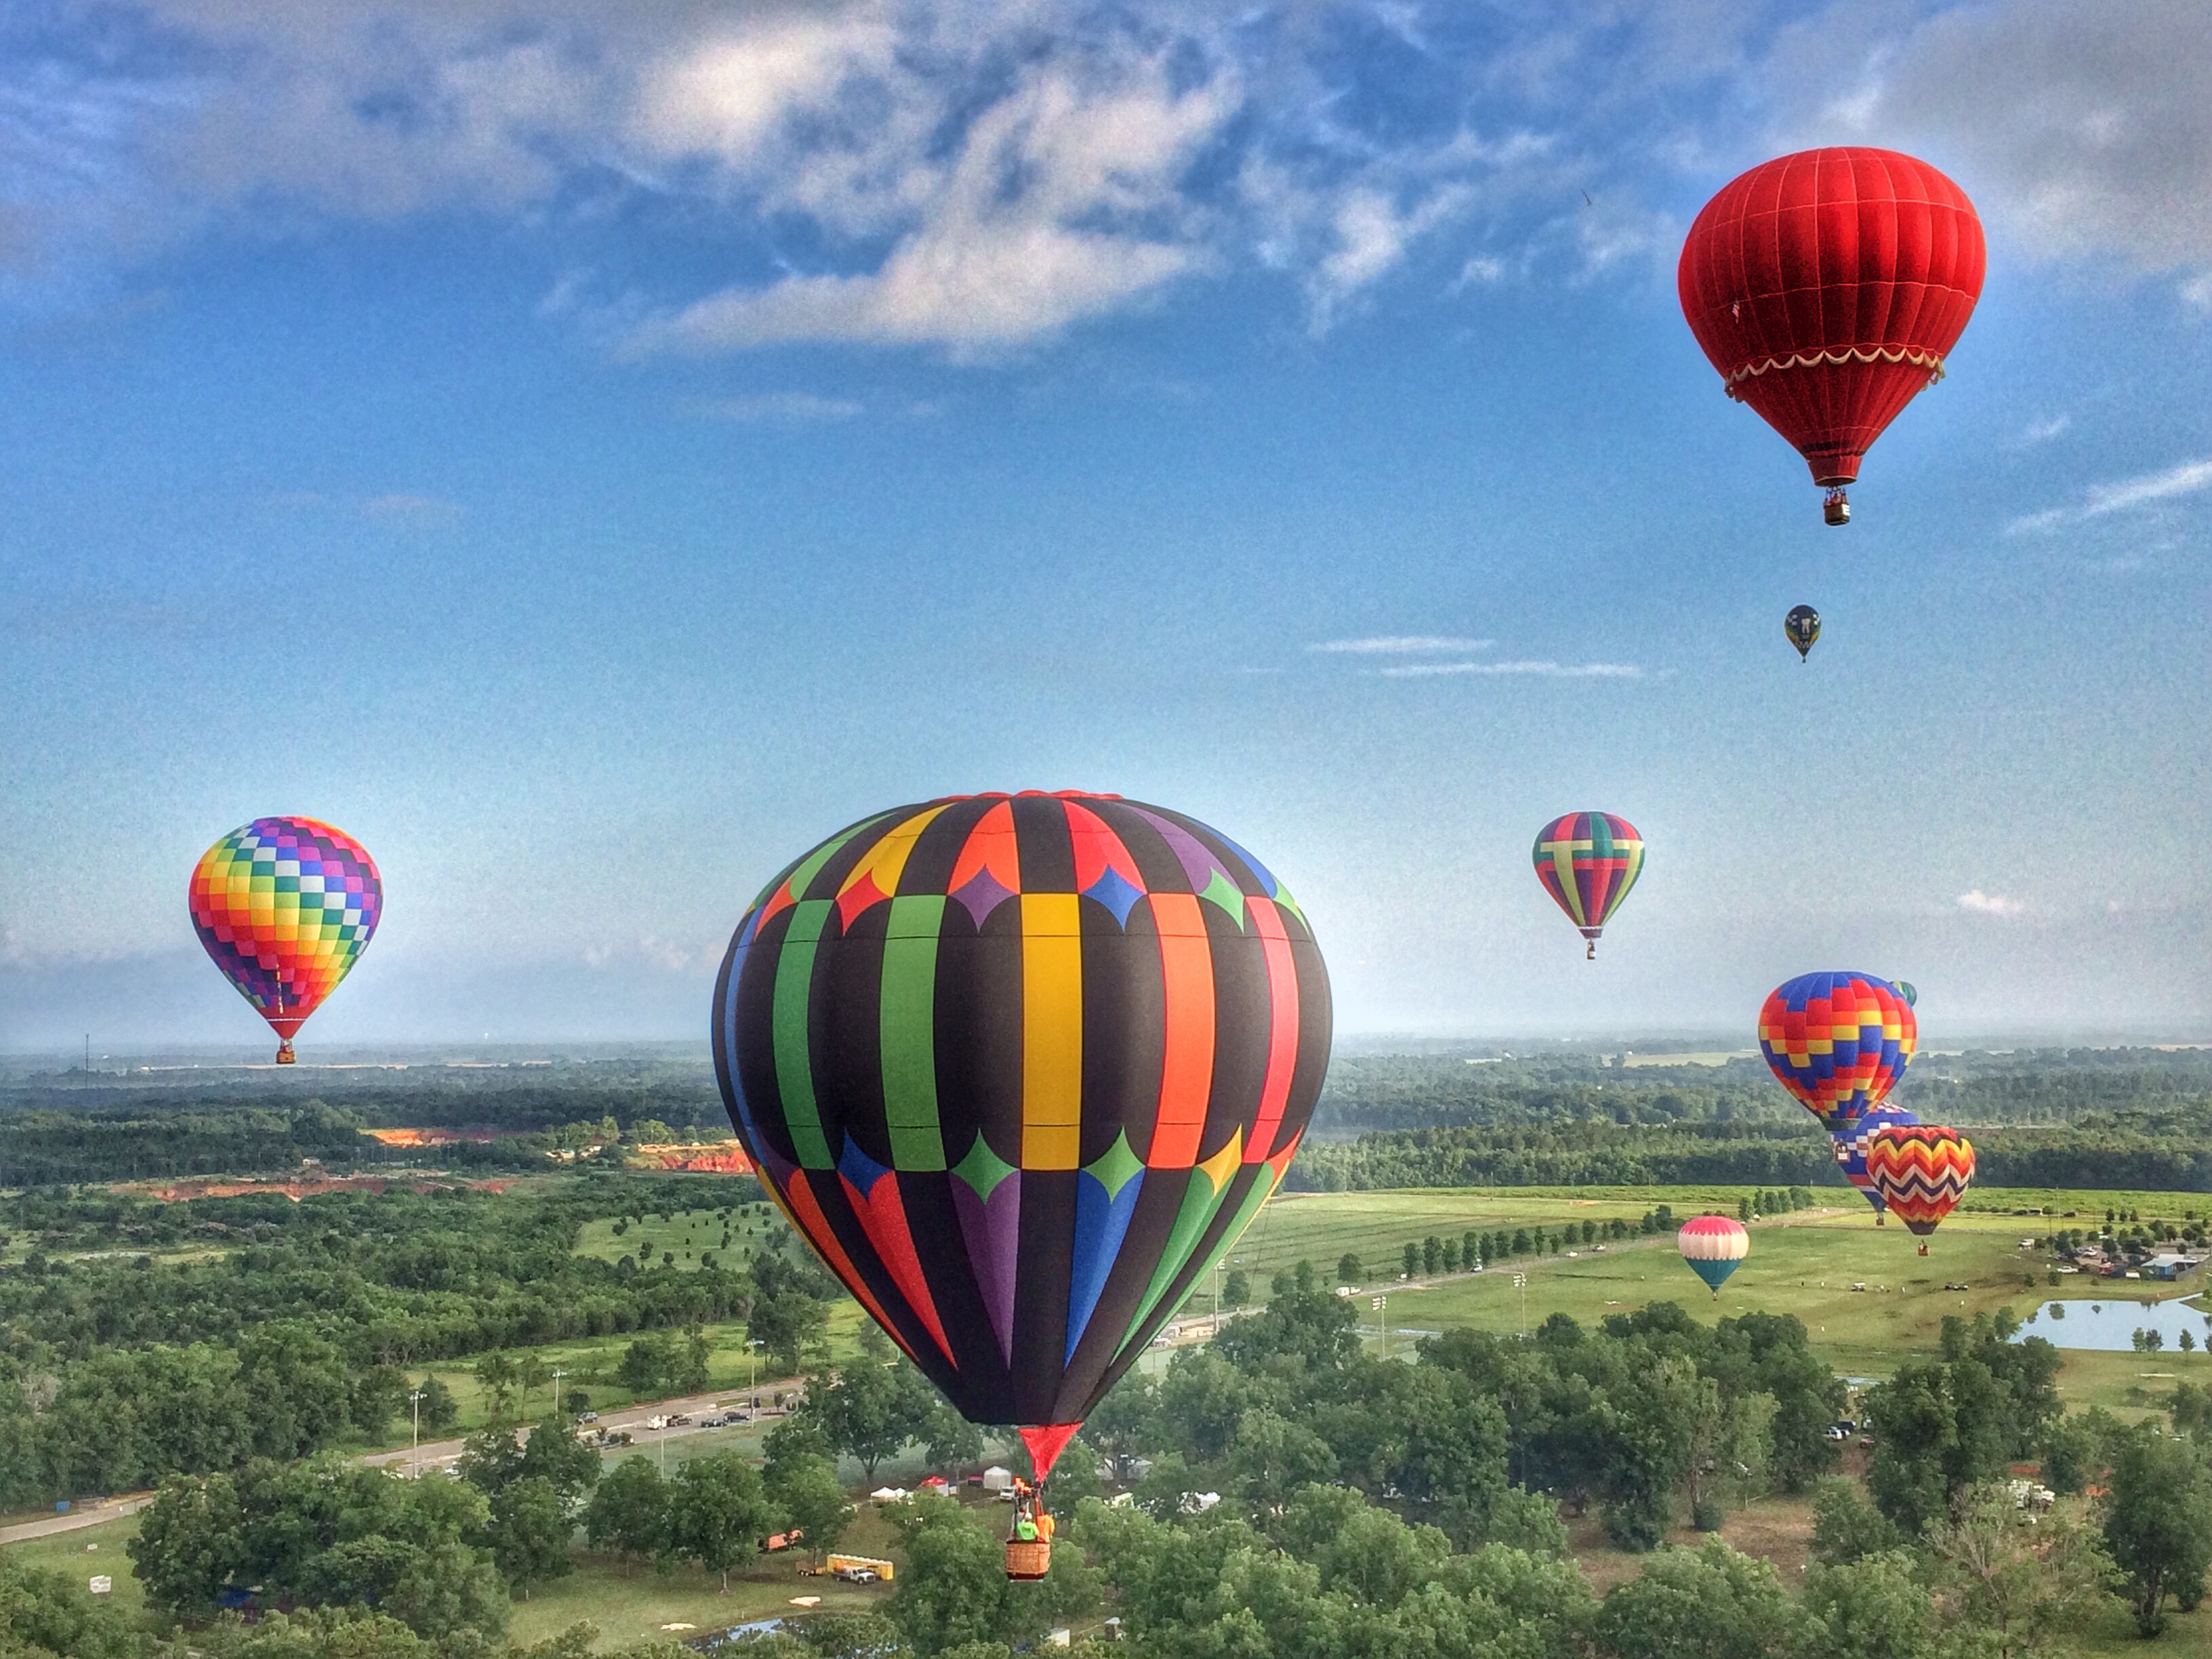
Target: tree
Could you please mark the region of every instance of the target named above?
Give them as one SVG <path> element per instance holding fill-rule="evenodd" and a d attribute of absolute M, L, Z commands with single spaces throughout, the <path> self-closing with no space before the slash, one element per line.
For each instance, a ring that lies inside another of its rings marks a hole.
<path fill-rule="evenodd" d="M 640 1398 L 654 1396 L 678 1364 L 672 1340 L 665 1333 L 656 1333 L 640 1337 L 628 1345 L 617 1372 L 617 1381 Z"/>
<path fill-rule="evenodd" d="M 748 1317 L 747 1339 L 761 1343 L 764 1355 L 779 1373 L 788 1376 L 800 1371 L 826 1318 L 822 1304 L 794 1284 L 787 1286 L 766 1273 L 775 1256 L 755 1257 L 750 1267 L 757 1286 Z"/>
<path fill-rule="evenodd" d="M 2191 1443 L 2168 1439 L 2142 1426 L 2117 1437 L 2102 1519 L 2106 1548 L 2130 1583 L 2129 1596 L 2137 1628 L 2147 1638 L 2165 1628 L 2164 1601 L 2170 1593 L 2185 1610 L 2193 1609 L 2203 1595 L 2206 1569 L 2212 1562 L 2212 1477 L 2201 1449 Z"/>
<path fill-rule="evenodd" d="M 1943 1593 L 1939 1601 L 1945 1617 L 1956 1630 L 1971 1634 L 1994 1659 L 2035 1659 L 2109 1603 L 2106 1581 L 2110 1569 L 2094 1535 L 2056 1517 L 2034 1517 L 2023 1513 L 2004 1486 L 1984 1485 L 1962 1492 L 1950 1517 L 1930 1530 L 1926 1540 Z"/>
<path fill-rule="evenodd" d="M 1695 1551 L 1671 1547 L 1656 1551 L 1638 1578 L 1617 1585 L 1606 1595 L 1592 1623 L 1599 1650 L 1623 1659 L 1764 1659 L 1784 1650 L 1794 1624 L 1791 1602 L 1770 1563 L 1742 1556 L 1715 1540 Z"/>
<path fill-rule="evenodd" d="M 1403 1246 L 1402 1257 L 1404 1275 L 1410 1278 L 1419 1272 L 1420 1261 L 1419 1246 L 1409 1242 Z"/>
<path fill-rule="evenodd" d="M 1434 1277 L 1442 1266 L 1442 1251 L 1441 1242 L 1437 1236 L 1432 1234 L 1426 1237 L 1422 1243 L 1420 1254 L 1421 1266 L 1425 1273 Z"/>
<path fill-rule="evenodd" d="M 665 1525 L 669 1496 L 667 1486 L 652 1460 L 634 1455 L 624 1460 L 599 1482 L 583 1513 L 583 1523 L 589 1543 L 595 1549 L 612 1552 L 633 1562 L 665 1554 Z"/>
<path fill-rule="evenodd" d="M 969 1465 L 981 1463 L 986 1452 L 981 1430 L 945 1403 L 934 1401 L 922 1439 L 927 1461 L 932 1468 L 954 1473 Z"/>
<path fill-rule="evenodd" d="M 1249 1302 L 1251 1294 L 1249 1277 L 1242 1269 L 1232 1269 L 1224 1277 L 1223 1287 L 1223 1305 L 1229 1309 L 1241 1309 Z"/>
<path fill-rule="evenodd" d="M 1930 1623 L 1929 1590 L 1915 1576 L 1912 1556 L 1902 1551 L 1865 1555 L 1846 1567 L 1814 1563 L 1807 1571 L 1802 1595 L 1804 1621 L 1796 1651 L 1801 1659 L 1936 1659 L 1938 1635 Z"/>
<path fill-rule="evenodd" d="M 475 1368 L 476 1379 L 489 1396 L 489 1413 L 495 1420 L 506 1419 L 512 1413 L 514 1393 L 519 1379 L 514 1361 L 502 1352 L 494 1351 L 481 1357 Z"/>
<path fill-rule="evenodd" d="M 58 1572 L 24 1567 L 12 1553 L 0 1553 L 0 1650 L 16 1659 L 41 1659 L 47 1655 L 64 1655 L 71 1659 L 133 1659 L 143 1651 L 142 1639 L 121 1609 L 110 1603 L 90 1601 L 82 1592 L 79 1583 Z"/>
<path fill-rule="evenodd" d="M 459 1406 L 447 1385 L 437 1376 L 424 1376 L 420 1385 L 422 1398 L 416 1405 L 422 1430 L 435 1434 L 449 1429 L 459 1421 Z"/>
<path fill-rule="evenodd" d="M 911 1364 L 902 1359 L 890 1366 L 865 1361 L 845 1370 L 833 1386 L 810 1388 L 805 1411 L 822 1429 L 834 1451 L 854 1457 L 861 1463 L 866 1478 L 872 1484 L 878 1462 L 930 1433 L 939 1402 L 934 1392 Z"/>
<path fill-rule="evenodd" d="M 1861 1497 L 1856 1482 L 1838 1477 L 1821 1483 L 1814 1500 L 1814 1527 L 1809 1551 L 1816 1561 L 1828 1567 L 1844 1568 L 1861 1559 L 1899 1548 L 1906 1541 L 1897 1528 L 1875 1505 Z"/>
<path fill-rule="evenodd" d="M 696 1393 L 706 1390 L 710 1383 L 709 1364 L 711 1343 L 702 1327 L 694 1324 L 687 1333 L 683 1355 L 677 1366 L 676 1387 L 679 1392 Z"/>
<path fill-rule="evenodd" d="M 831 1463 L 826 1457 L 803 1455 L 783 1463 L 767 1479 L 767 1496 L 787 1528 L 799 1530 L 810 1553 L 818 1559 L 823 1553 L 835 1548 L 856 1513 Z"/>
<path fill-rule="evenodd" d="M 737 1452 L 725 1452 L 685 1462 L 669 1480 L 670 1498 L 662 1553 L 696 1561 L 706 1571 L 720 1574 L 722 1592 L 727 1593 L 727 1570 L 754 1547 L 757 1539 L 767 1532 L 773 1516 L 758 1473 Z"/>
<path fill-rule="evenodd" d="M 1012 1585 L 1005 1578 L 1002 1547 L 994 1538 L 966 1519 L 951 1499 L 927 1497 L 902 1504 L 896 1523 L 903 1535 L 906 1559 L 890 1605 L 891 1615 L 920 1656 L 930 1659 L 969 1643 L 1018 1640 L 1042 1624 L 1035 1613 L 1035 1599 L 1019 1596 L 1026 1586 Z"/>
<path fill-rule="evenodd" d="M 533 1586 L 573 1571 L 568 1546 L 574 1526 L 568 1505 L 551 1481 L 543 1475 L 528 1475 L 511 1482 L 492 1496 L 486 1536 L 495 1565 L 511 1585 L 522 1591 L 526 1601 Z"/>
<path fill-rule="evenodd" d="M 1364 1269 L 1360 1259 L 1356 1254 L 1346 1252 L 1340 1258 L 1337 1267 L 1337 1280 L 1340 1285 L 1357 1286 L 1364 1281 Z"/>
<path fill-rule="evenodd" d="M 1309 1483 L 1332 1480 L 1337 1473 L 1337 1458 L 1325 1440 L 1309 1428 L 1263 1407 L 1247 1412 L 1238 1421 L 1227 1449 L 1227 1468 L 1249 1509 L 1264 1515 L 1286 1502 L 1292 1492 Z"/>

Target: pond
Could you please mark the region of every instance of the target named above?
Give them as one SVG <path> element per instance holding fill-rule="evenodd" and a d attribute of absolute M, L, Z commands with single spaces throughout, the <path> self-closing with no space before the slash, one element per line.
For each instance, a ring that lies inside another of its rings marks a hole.
<path fill-rule="evenodd" d="M 2028 1314 L 2014 1340 L 2039 1335 L 2059 1348 L 2116 1352 L 2131 1352 L 2136 1330 L 2157 1330 L 2163 1338 L 2162 1351 L 2169 1355 L 2179 1352 L 2179 1338 L 2185 1330 L 2201 1351 L 2212 1335 L 2212 1322 L 2203 1311 L 2179 1299 L 2170 1299 L 2153 1307 L 2129 1300 L 2088 1299 L 2045 1303 Z"/>

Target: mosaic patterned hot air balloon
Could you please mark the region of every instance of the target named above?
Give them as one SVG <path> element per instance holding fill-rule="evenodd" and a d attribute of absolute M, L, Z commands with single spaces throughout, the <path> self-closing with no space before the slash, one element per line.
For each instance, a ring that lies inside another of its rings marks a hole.
<path fill-rule="evenodd" d="M 1678 1246 L 1685 1261 L 1711 1289 L 1717 1300 L 1721 1287 L 1749 1254 L 1748 1231 L 1735 1219 L 1718 1215 L 1705 1215 L 1688 1220 L 1678 1231 Z"/>
<path fill-rule="evenodd" d="M 1915 1124 L 1887 1127 L 1870 1138 L 1865 1158 L 1869 1178 L 1890 1210 L 1917 1237 L 1929 1236 L 1956 1206 L 1971 1183 L 1975 1163 L 1972 1144 L 1954 1130 L 1946 1127 Z"/>
<path fill-rule="evenodd" d="M 1723 187 L 1699 212 L 1686 237 L 1677 274 L 1685 318 L 1731 398 L 1747 404 L 1805 456 L 1816 483 L 1829 490 L 1826 520 L 1833 526 L 1850 520 L 1844 488 L 1856 478 L 1864 453 L 1917 392 L 1937 380 L 1978 299 L 1985 272 L 1984 236 L 1972 205 L 1959 186 L 1931 166 L 1896 151 L 1831 147 L 1782 156 L 1747 172 Z"/>
<path fill-rule="evenodd" d="M 1070 1436 L 1234 1242 L 1283 1178 L 1319 1094 L 1330 1048 L 1330 997 L 1322 959 L 1291 895 L 1234 842 L 1186 816 L 1110 796 L 1069 793 L 949 798 L 872 816 L 823 842 L 773 881 L 741 921 L 717 982 L 712 1031 L 718 1079 L 733 1123 L 791 1222 L 864 1307 L 967 1418 L 1019 1426 L 1041 1479 Z"/>
<path fill-rule="evenodd" d="M 1885 1103 L 1864 1112 L 1848 1128 L 1833 1135 L 1833 1149 L 1837 1164 L 1849 1182 L 1867 1199 L 1880 1220 L 1886 1209 L 1885 1200 L 1874 1187 L 1866 1165 L 1866 1150 L 1873 1135 L 1887 1127 L 1918 1124 L 1917 1116 L 1905 1109 Z"/>
<path fill-rule="evenodd" d="M 1759 1018 L 1760 1047 L 1776 1079 L 1833 1134 L 1846 1129 L 1863 1113 L 1881 1103 L 1905 1073 L 1916 1043 L 1917 1026 L 1911 1009 L 1886 981 L 1863 973 L 1838 972 L 1801 975 L 1771 992 Z"/>
<path fill-rule="evenodd" d="M 1785 634 L 1790 643 L 1799 652 L 1802 663 L 1808 659 L 1810 650 L 1820 635 L 1821 620 L 1817 611 L 1809 605 L 1801 604 L 1792 607 L 1785 617 Z"/>
<path fill-rule="evenodd" d="M 1589 943 L 1585 957 L 1593 959 L 1597 939 L 1638 879 L 1644 864 L 1644 844 L 1638 831 L 1624 818 L 1601 811 L 1569 813 L 1553 821 L 1539 834 L 1532 853 L 1535 871 L 1548 893 Z"/>
<path fill-rule="evenodd" d="M 277 1063 L 295 1063 L 292 1037 L 351 969 L 375 931 L 381 908 L 381 886 L 375 863 L 359 843 L 331 825 L 303 817 L 261 817 L 222 838 L 203 855 L 191 878 L 188 906 L 201 942 L 218 967 L 280 1036 Z"/>

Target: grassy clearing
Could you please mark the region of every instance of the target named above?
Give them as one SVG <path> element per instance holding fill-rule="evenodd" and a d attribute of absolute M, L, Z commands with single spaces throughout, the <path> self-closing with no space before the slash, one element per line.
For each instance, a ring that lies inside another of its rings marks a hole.
<path fill-rule="evenodd" d="M 9 1557 L 24 1566 L 58 1571 L 69 1577 L 87 1595 L 89 1577 L 101 1573 L 113 1578 L 113 1589 L 109 1599 L 135 1617 L 144 1610 L 144 1597 L 124 1546 L 138 1533 L 138 1517 L 132 1516 L 85 1528 L 4 1546 Z"/>

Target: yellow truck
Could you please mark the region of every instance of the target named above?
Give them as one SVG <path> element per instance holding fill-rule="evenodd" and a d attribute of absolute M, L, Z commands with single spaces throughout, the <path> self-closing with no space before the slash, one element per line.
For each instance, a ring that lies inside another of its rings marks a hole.
<path fill-rule="evenodd" d="M 847 1554 L 830 1553 L 826 1559 L 827 1570 L 839 1579 L 854 1583 L 892 1582 L 895 1572 L 894 1564 L 890 1560 Z"/>

